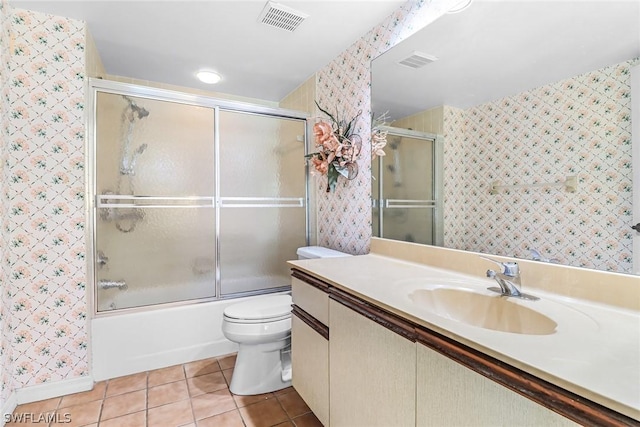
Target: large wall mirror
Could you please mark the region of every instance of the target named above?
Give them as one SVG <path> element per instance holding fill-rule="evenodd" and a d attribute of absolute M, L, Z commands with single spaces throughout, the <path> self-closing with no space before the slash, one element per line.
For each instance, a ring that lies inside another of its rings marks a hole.
<path fill-rule="evenodd" d="M 373 163 L 374 235 L 462 249 L 624 273 L 634 273 L 634 239 L 640 239 L 640 233 L 630 228 L 640 220 L 634 217 L 633 177 L 634 173 L 632 123 L 640 104 L 640 93 L 632 97 L 632 82 L 638 82 L 640 47 L 640 1 L 636 0 L 530 0 L 474 0 L 465 11 L 445 15 L 372 61 L 372 109 L 376 115 L 387 112 L 388 142 L 382 164 Z M 443 181 L 438 188 L 438 167 Z M 437 150 L 440 142 L 442 153 L 438 159 Z M 636 205 L 640 205 L 640 194 L 636 194 Z"/>

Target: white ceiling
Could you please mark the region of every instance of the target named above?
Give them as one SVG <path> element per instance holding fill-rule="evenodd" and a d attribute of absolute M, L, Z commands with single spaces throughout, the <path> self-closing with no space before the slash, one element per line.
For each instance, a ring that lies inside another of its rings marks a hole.
<path fill-rule="evenodd" d="M 465 108 L 519 93 L 533 88 L 640 56 L 640 0 L 476 0 L 462 13 L 445 15 L 374 60 L 372 73 L 373 110 L 376 114 L 388 111 L 392 118 L 399 118 L 440 105 L 447 105 Z M 415 51 L 434 55 L 440 59 L 417 70 L 397 65 L 397 61 Z"/>
<path fill-rule="evenodd" d="M 259 23 L 258 18 L 267 1 L 245 0 L 225 1 L 217 0 L 145 1 L 9 0 L 12 6 L 86 21 L 96 44 L 107 73 L 117 75 L 202 89 L 277 102 L 337 56 L 399 7 L 406 0 L 355 0 L 347 1 L 279 0 L 280 3 L 310 15 L 295 31 L 290 32 Z M 200 68 L 212 69 L 222 74 L 223 80 L 214 86 L 206 85 L 196 80 L 194 74 Z"/>

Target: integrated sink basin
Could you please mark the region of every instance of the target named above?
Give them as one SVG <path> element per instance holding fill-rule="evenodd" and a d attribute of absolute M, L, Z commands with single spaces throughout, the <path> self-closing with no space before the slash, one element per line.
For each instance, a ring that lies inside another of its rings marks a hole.
<path fill-rule="evenodd" d="M 525 305 L 533 305 L 537 303 L 528 301 L 524 302 L 498 295 L 481 293 L 471 289 L 442 286 L 435 286 L 415 290 L 409 294 L 409 298 L 414 304 L 439 316 L 480 328 L 518 334 L 535 335 L 547 335 L 556 333 L 557 323 L 547 316 Z"/>

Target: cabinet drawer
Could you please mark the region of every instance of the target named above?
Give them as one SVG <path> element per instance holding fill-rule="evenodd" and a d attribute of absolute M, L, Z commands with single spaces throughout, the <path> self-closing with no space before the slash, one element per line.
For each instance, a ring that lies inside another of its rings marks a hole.
<path fill-rule="evenodd" d="M 329 324 L 329 302 L 328 293 L 305 282 L 294 277 L 292 280 L 292 295 L 293 303 L 312 316 L 326 326 Z"/>

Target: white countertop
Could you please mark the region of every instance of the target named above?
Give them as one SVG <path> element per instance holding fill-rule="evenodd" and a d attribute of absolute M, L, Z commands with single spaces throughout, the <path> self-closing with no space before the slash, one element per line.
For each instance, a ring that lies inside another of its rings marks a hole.
<path fill-rule="evenodd" d="M 531 308 L 550 317 L 558 324 L 555 333 L 547 335 L 526 335 L 485 329 L 439 316 L 412 301 L 409 296 L 413 291 L 435 283 L 469 288 L 479 292 L 486 292 L 487 287 L 496 285 L 495 281 L 374 254 L 350 257 L 289 261 L 290 265 L 319 277 L 338 288 L 360 297 L 409 320 L 433 330 L 570 391 L 640 421 L 640 312 L 558 295 L 526 287 L 523 291 L 540 297 L 540 301 L 523 301 L 513 298 L 509 300 Z"/>

